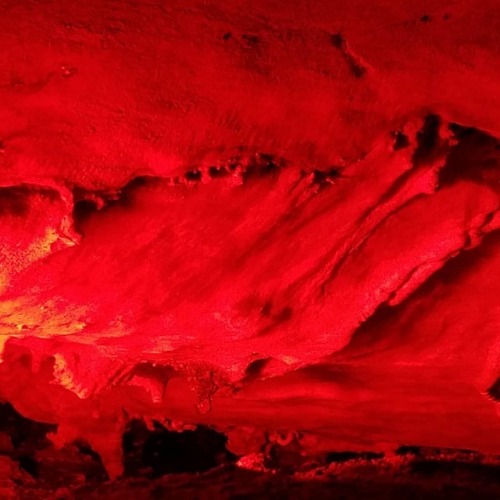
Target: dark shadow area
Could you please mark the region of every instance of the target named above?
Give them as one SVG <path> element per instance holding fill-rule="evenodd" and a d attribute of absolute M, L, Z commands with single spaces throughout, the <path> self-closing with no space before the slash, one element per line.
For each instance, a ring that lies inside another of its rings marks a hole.
<path fill-rule="evenodd" d="M 305 476 L 295 477 L 288 474 L 277 472 L 272 473 L 241 469 L 232 465 L 198 474 L 167 475 L 154 480 L 148 479 L 140 480 L 134 479 L 111 482 L 98 486 L 87 485 L 75 491 L 75 499 L 100 498 L 124 498 L 163 499 L 167 498 L 248 500 L 269 498 L 314 500 L 336 498 L 345 500 L 374 499 L 419 499 L 426 498 L 439 500 L 481 498 L 498 498 L 499 488 L 496 479 L 490 480 L 491 468 L 486 467 L 484 476 L 480 470 L 471 474 L 462 476 L 442 470 L 433 475 L 426 475 L 419 472 L 411 472 L 405 467 L 395 467 L 385 462 L 378 467 L 376 462 L 366 462 L 360 461 L 356 470 L 347 464 L 345 471 L 342 464 L 338 464 L 330 471 L 328 467 L 316 469 Z"/>
<path fill-rule="evenodd" d="M 185 173 L 184 176 L 187 182 L 200 182 L 202 178 L 202 172 L 199 170 L 193 170 Z"/>
<path fill-rule="evenodd" d="M 229 170 L 223 167 L 210 166 L 208 170 L 209 177 L 214 179 L 219 178 L 227 177 L 229 174 Z"/>
<path fill-rule="evenodd" d="M 57 425 L 41 423 L 24 417 L 9 403 L 0 403 L 0 433 L 7 435 L 12 444 L 12 456 L 20 460 L 21 466 L 26 465 L 26 470 L 31 473 L 30 469 L 35 470 L 36 468 L 32 463 L 32 459 L 37 451 L 42 450 L 52 445 L 46 434 L 57 431 Z"/>
<path fill-rule="evenodd" d="M 326 455 L 325 459 L 327 463 L 342 463 L 347 462 L 353 460 L 362 460 L 366 461 L 379 460 L 384 458 L 384 453 L 368 452 L 356 452 L 344 451 L 342 452 L 331 452 Z"/>
<path fill-rule="evenodd" d="M 425 117 L 423 126 L 417 134 L 417 147 L 413 156 L 413 162 L 415 166 L 423 164 L 431 163 L 434 159 L 440 155 L 443 145 L 439 133 L 442 121 L 439 115 L 430 114 Z"/>
<path fill-rule="evenodd" d="M 488 388 L 487 392 L 490 397 L 494 400 L 498 402 L 500 402 L 500 377 L 498 377 L 494 383 Z"/>
<path fill-rule="evenodd" d="M 57 191 L 39 186 L 27 184 L 21 184 L 21 185 L 5 187 L 0 187 L 0 215 L 11 215 L 19 217 L 25 217 L 29 212 L 32 201 L 32 197 L 38 196 L 53 201 L 59 198 L 59 195 Z"/>
<path fill-rule="evenodd" d="M 487 464 L 475 462 L 447 461 L 430 460 L 422 459 L 412 463 L 410 469 L 412 473 L 424 476 L 436 476 L 440 475 L 455 476 L 463 479 L 472 479 L 478 475 L 485 481 L 500 485 L 500 466 L 497 464 Z"/>
<path fill-rule="evenodd" d="M 40 485 L 51 487 L 68 486 L 82 479 L 96 483 L 107 480 L 108 476 L 99 454 L 94 451 L 87 442 L 80 440 L 68 444 L 57 450 L 47 436 L 57 431 L 57 425 L 38 422 L 24 417 L 8 403 L 0 403 L 0 456 L 3 455 L 18 463 L 20 469 L 24 471 L 38 481 Z"/>
<path fill-rule="evenodd" d="M 75 202 L 72 213 L 74 228 L 79 234 L 84 235 L 85 232 L 84 227 L 86 222 L 91 216 L 94 213 L 98 210 L 96 202 L 91 200 L 84 199 Z"/>
<path fill-rule="evenodd" d="M 422 452 L 421 448 L 417 446 L 405 445 L 403 445 L 396 449 L 395 454 L 398 456 L 405 456 L 409 455 L 414 456 L 420 456 Z"/>
<path fill-rule="evenodd" d="M 169 430 L 158 422 L 154 422 L 154 429 L 150 431 L 142 420 L 131 420 L 122 438 L 124 470 L 125 476 L 140 476 L 157 477 L 167 474 L 204 472 L 222 464 L 234 462 L 237 458 L 226 449 L 227 436 L 205 426 L 197 426 L 195 430 L 173 431 Z"/>
<path fill-rule="evenodd" d="M 458 143 L 450 150 L 445 166 L 440 170 L 439 177 L 439 182 L 440 186 L 444 186 L 452 184 L 460 179 L 470 180 L 477 183 L 490 185 L 494 189 L 499 189 L 500 173 L 500 144 L 498 140 L 474 128 L 466 127 L 455 124 L 451 124 L 449 128 Z"/>
<path fill-rule="evenodd" d="M 250 158 L 248 162 L 244 165 L 242 174 L 245 181 L 266 177 L 274 178 L 278 176 L 282 169 L 287 165 L 283 158 L 279 158 L 274 155 L 266 153 L 261 153 Z"/>
<path fill-rule="evenodd" d="M 393 150 L 396 151 L 404 149 L 410 146 L 410 141 L 407 135 L 405 134 L 401 131 L 397 131 L 392 134 L 394 140 L 393 145 Z"/>
<path fill-rule="evenodd" d="M 262 358 L 251 362 L 247 367 L 245 371 L 245 375 L 241 382 L 245 383 L 257 379 L 261 376 L 262 372 L 270 361 L 270 358 Z"/>
<path fill-rule="evenodd" d="M 86 441 L 78 440 L 57 450 L 48 441 L 47 434 L 55 430 L 57 426 L 32 421 L 23 417 L 7 402 L 0 405 L 0 435 L 8 435 L 12 440 L 12 447 L 6 450 L 4 440 L 0 442 L 0 455 L 11 457 L 32 477 L 7 478 L 18 498 L 142 498 L 146 499 L 179 498 L 224 498 L 239 499 L 262 498 L 350 498 L 433 498 L 437 499 L 460 498 L 497 498 L 500 493 L 500 465 L 497 457 L 486 457 L 470 450 L 453 450 L 404 445 L 396 450 L 396 460 L 381 453 L 344 451 L 327 453 L 324 457 L 305 456 L 301 447 L 299 434 L 285 432 L 269 434 L 262 450 L 264 470 L 248 470 L 234 466 L 236 457 L 227 451 L 225 435 L 207 427 L 199 426 L 192 430 L 172 431 L 155 421 L 153 430 L 149 430 L 142 420 L 131 420 L 123 437 L 125 476 L 119 480 L 109 481 L 99 456 Z"/>
<path fill-rule="evenodd" d="M 266 442 L 262 448 L 264 465 L 267 469 L 284 473 L 291 474 L 301 469 L 308 460 L 303 451 L 300 441 L 300 435 L 296 433 L 280 432 L 271 439 L 269 433 L 266 433 Z"/>

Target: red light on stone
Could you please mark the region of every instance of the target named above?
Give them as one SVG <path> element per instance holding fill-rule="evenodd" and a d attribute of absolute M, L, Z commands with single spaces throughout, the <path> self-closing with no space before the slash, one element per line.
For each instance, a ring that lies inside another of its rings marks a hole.
<path fill-rule="evenodd" d="M 384 464 L 394 472 L 404 459 L 391 456 L 397 450 L 416 447 L 427 457 L 436 447 L 456 458 L 465 449 L 491 456 L 500 454 L 499 385 L 500 370 L 499 187 L 497 36 L 493 7 L 460 0 L 452 9 L 424 9 L 406 1 L 380 10 L 375 1 L 348 6 L 305 2 L 195 4 L 169 5 L 89 2 L 77 5 L 54 0 L 45 4 L 6 2 L 0 7 L 0 222 L 0 400 L 20 428 L 37 428 L 36 440 L 29 432 L 7 452 L 34 476 L 42 457 L 92 457 L 95 477 L 197 471 L 231 460 L 244 469 L 303 473 L 311 480 L 313 458 L 332 473 L 350 474 L 352 461 Z M 170 461 L 168 447 L 209 449 L 193 470 Z M 158 452 L 168 466 L 145 465 L 136 457 Z M 0 421 L 0 440 L 16 433 Z M 11 461 L 3 461 L 0 468 L 10 477 Z M 129 453 L 124 451 L 125 434 L 131 441 Z"/>

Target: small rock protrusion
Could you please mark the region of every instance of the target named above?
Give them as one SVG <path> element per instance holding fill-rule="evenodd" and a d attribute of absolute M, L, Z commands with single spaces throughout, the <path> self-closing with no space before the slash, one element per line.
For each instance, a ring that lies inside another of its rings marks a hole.
<path fill-rule="evenodd" d="M 70 78 L 76 75 L 78 71 L 78 69 L 74 67 L 66 65 L 62 65 L 60 69 L 61 71 L 61 76 L 64 78 Z"/>

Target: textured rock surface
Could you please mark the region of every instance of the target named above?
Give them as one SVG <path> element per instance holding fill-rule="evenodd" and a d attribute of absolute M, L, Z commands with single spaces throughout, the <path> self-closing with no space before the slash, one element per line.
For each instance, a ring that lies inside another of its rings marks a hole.
<path fill-rule="evenodd" d="M 83 4 L 27 1 L 0 3 L 0 346 L 0 396 L 28 418 L 59 425 L 54 440 L 59 446 L 83 437 L 99 452 L 111 476 L 121 473 L 121 436 L 129 418 L 137 416 L 212 425 L 227 433 L 240 454 L 255 452 L 262 432 L 273 429 L 303 431 L 303 448 L 311 453 L 333 450 L 390 450 L 402 444 L 454 447 L 500 454 L 499 390 L 500 362 L 499 144 L 498 37 L 500 25 L 494 1 L 420 2 L 292 2 L 168 2 L 89 1 Z"/>

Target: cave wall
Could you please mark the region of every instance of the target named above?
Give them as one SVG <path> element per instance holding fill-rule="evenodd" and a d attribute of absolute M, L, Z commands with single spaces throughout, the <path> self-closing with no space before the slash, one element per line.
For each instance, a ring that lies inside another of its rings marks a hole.
<path fill-rule="evenodd" d="M 0 301 L 0 398 L 31 419 L 58 425 L 57 445 L 84 436 L 101 455 L 111 475 L 121 473 L 120 437 L 131 417 L 172 418 L 195 424 L 209 424 L 227 433 L 241 452 L 252 451 L 253 436 L 271 429 L 301 430 L 306 436 L 302 446 L 311 451 L 339 449 L 392 449 L 402 444 L 466 448 L 500 454 L 499 388 L 500 364 L 499 254 L 498 77 L 499 22 L 495 1 L 345 2 L 135 2 L 91 0 L 82 4 L 25 0 L 0 4 Z"/>

